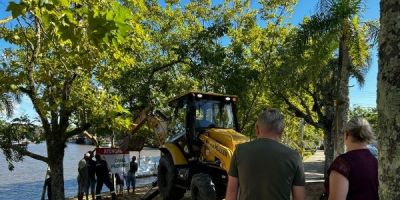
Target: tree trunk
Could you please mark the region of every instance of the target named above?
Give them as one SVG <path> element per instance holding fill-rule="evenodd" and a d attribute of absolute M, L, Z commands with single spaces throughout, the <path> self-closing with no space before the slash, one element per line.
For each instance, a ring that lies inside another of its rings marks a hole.
<path fill-rule="evenodd" d="M 339 45 L 339 58 L 338 75 L 338 79 L 336 95 L 335 113 L 334 126 L 333 125 L 334 133 L 334 145 L 335 143 L 334 155 L 335 157 L 340 154 L 344 153 L 344 128 L 345 124 L 348 120 L 349 100 L 349 80 L 350 76 L 349 72 L 350 64 L 350 59 L 348 50 L 345 44 L 345 40 L 346 39 L 342 38 Z"/>
<path fill-rule="evenodd" d="M 325 150 L 324 148 L 325 160 L 324 173 L 325 177 L 327 175 L 327 171 L 334 159 L 334 148 L 335 130 L 333 129 L 335 113 L 335 109 L 333 104 L 330 104 L 326 106 L 325 113 L 325 120 L 323 121 L 324 127 L 324 144 Z M 333 99 L 330 99 L 331 102 L 333 102 Z"/>
<path fill-rule="evenodd" d="M 379 40 L 379 61 L 378 84 L 378 110 L 379 132 L 378 140 L 379 144 L 379 163 L 380 199 L 385 200 L 400 199 L 400 45 L 400 0 L 382 0 L 380 3 L 381 9 L 380 22 L 381 26 Z"/>
<path fill-rule="evenodd" d="M 332 163 L 334 159 L 334 142 L 333 131 L 332 129 L 330 130 L 326 130 L 324 136 L 324 150 L 325 158 L 324 173 L 326 176 L 327 171 Z"/>
<path fill-rule="evenodd" d="M 64 149 L 65 145 L 64 142 L 60 142 L 59 139 L 47 139 L 47 141 L 48 163 L 51 171 L 50 173 L 51 181 L 52 199 L 56 200 L 60 200 L 65 199 L 64 187 L 63 168 Z"/>

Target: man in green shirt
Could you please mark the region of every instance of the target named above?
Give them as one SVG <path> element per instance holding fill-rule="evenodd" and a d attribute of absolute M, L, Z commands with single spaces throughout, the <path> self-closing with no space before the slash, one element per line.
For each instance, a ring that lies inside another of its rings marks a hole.
<path fill-rule="evenodd" d="M 293 200 L 303 200 L 305 197 L 305 180 L 302 159 L 296 151 L 279 142 L 284 129 L 284 122 L 282 114 L 276 109 L 270 109 L 263 111 L 259 116 L 255 128 L 257 139 L 247 143 L 241 144 L 237 146 L 232 159 L 229 172 L 229 179 L 226 197 L 226 200 L 290 200 L 290 194 L 292 191 Z"/>

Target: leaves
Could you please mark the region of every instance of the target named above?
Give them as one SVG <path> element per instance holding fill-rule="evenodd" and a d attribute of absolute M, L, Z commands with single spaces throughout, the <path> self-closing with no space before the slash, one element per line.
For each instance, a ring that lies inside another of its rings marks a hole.
<path fill-rule="evenodd" d="M 22 2 L 18 3 L 12 2 L 11 1 L 7 7 L 6 11 L 11 12 L 13 18 L 16 18 L 20 16 L 25 14 L 27 7 L 23 0 Z"/>
<path fill-rule="evenodd" d="M 39 116 L 43 133 L 38 136 L 32 131 L 26 131 L 24 127 L 5 124 L 4 128 L 13 135 L 0 135 L 0 146 L 4 151 L 11 168 L 13 162 L 21 161 L 23 156 L 29 156 L 47 162 L 47 158 L 31 153 L 26 149 L 10 145 L 24 137 L 34 140 L 48 141 L 63 144 L 70 135 L 70 130 L 78 127 L 86 127 L 85 123 L 92 123 L 94 128 L 114 129 L 122 132 L 130 126 L 131 114 L 122 106 L 121 97 L 112 92 L 105 92 L 101 87 L 111 91 L 110 80 L 116 79 L 124 70 L 127 65 L 133 65 L 135 61 L 127 56 L 124 46 L 129 39 L 128 35 L 135 38 L 135 45 L 130 46 L 130 50 L 134 52 L 142 45 L 142 41 L 146 41 L 145 34 L 140 23 L 138 23 L 140 12 L 132 16 L 131 10 L 121 4 L 121 1 L 80 1 L 76 0 L 38 1 L 22 1 L 18 3 L 11 2 L 8 7 L 14 18 L 13 25 L 5 24 L 0 27 L 0 38 L 9 43 L 12 48 L 4 48 L 0 57 L 0 109 L 7 108 L 10 114 L 16 98 L 22 93 L 30 99 L 36 112 Z M 109 73 L 111 68 L 116 73 Z"/>
<path fill-rule="evenodd" d="M 297 1 L 280 1 L 276 0 L 262 1 L 257 9 L 250 7 L 250 1 L 227 1 L 216 3 L 207 0 L 183 2 L 172 0 L 163 4 L 157 1 L 103 0 L 84 1 L 76 0 L 62 0 L 52 1 L 42 0 L 8 4 L 9 8 L 21 24 L 14 27 L 4 26 L 0 28 L 0 37 L 16 47 L 11 49 L 5 49 L 0 60 L 1 89 L 2 94 L 23 92 L 36 102 L 35 110 L 43 115 L 41 123 L 50 127 L 47 131 L 58 130 L 59 135 L 72 128 L 88 123 L 92 124 L 92 131 L 105 136 L 113 131 L 123 133 L 130 126 L 131 118 L 151 102 L 159 109 L 169 112 L 168 99 L 189 90 L 198 90 L 239 95 L 238 115 L 243 134 L 254 135 L 253 126 L 259 112 L 266 107 L 277 107 L 284 111 L 288 121 L 286 142 L 294 147 L 303 147 L 298 134 L 299 118 L 306 118 L 306 143 L 311 145 L 322 136 L 315 128 L 327 130 L 331 119 L 336 71 L 338 66 L 337 51 L 341 34 L 346 33 L 347 44 L 353 63 L 354 70 L 350 70 L 352 75 L 361 79 L 364 71 L 360 70 L 368 63 L 367 26 L 359 22 L 356 14 L 361 8 L 358 1 L 321 1 L 326 12 L 306 18 L 298 28 L 286 23 Z"/>

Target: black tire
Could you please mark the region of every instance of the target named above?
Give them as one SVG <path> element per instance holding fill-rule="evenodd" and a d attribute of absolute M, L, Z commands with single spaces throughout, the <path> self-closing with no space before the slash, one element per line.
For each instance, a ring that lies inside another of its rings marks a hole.
<path fill-rule="evenodd" d="M 191 194 L 192 200 L 216 200 L 216 193 L 215 186 L 212 180 L 208 174 L 198 173 L 200 174 L 196 174 L 192 177 L 191 186 Z"/>
<path fill-rule="evenodd" d="M 226 191 L 226 185 L 222 186 L 224 187 L 220 186 L 219 187 L 216 183 L 215 189 L 216 187 L 216 200 L 221 200 L 225 199 Z"/>
<path fill-rule="evenodd" d="M 164 200 L 177 200 L 181 199 L 184 195 L 186 191 L 185 189 L 179 188 L 175 186 L 176 178 L 176 170 L 173 164 L 173 162 L 170 156 L 166 155 L 161 157 L 159 163 L 158 167 L 157 182 L 160 192 L 161 196 Z"/>

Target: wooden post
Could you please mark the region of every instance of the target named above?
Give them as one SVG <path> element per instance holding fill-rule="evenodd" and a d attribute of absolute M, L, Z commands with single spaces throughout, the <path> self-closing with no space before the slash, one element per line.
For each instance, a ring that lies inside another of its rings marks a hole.
<path fill-rule="evenodd" d="M 140 167 L 140 161 L 141 156 L 140 152 L 142 151 L 139 151 L 138 154 L 138 167 Z"/>
<path fill-rule="evenodd" d="M 116 183 L 115 179 L 115 175 L 116 174 L 112 173 L 112 185 L 114 186 L 114 190 L 116 193 L 117 189 L 116 186 L 115 182 Z M 111 143 L 111 148 L 115 148 L 114 134 L 114 130 L 112 130 Z"/>

